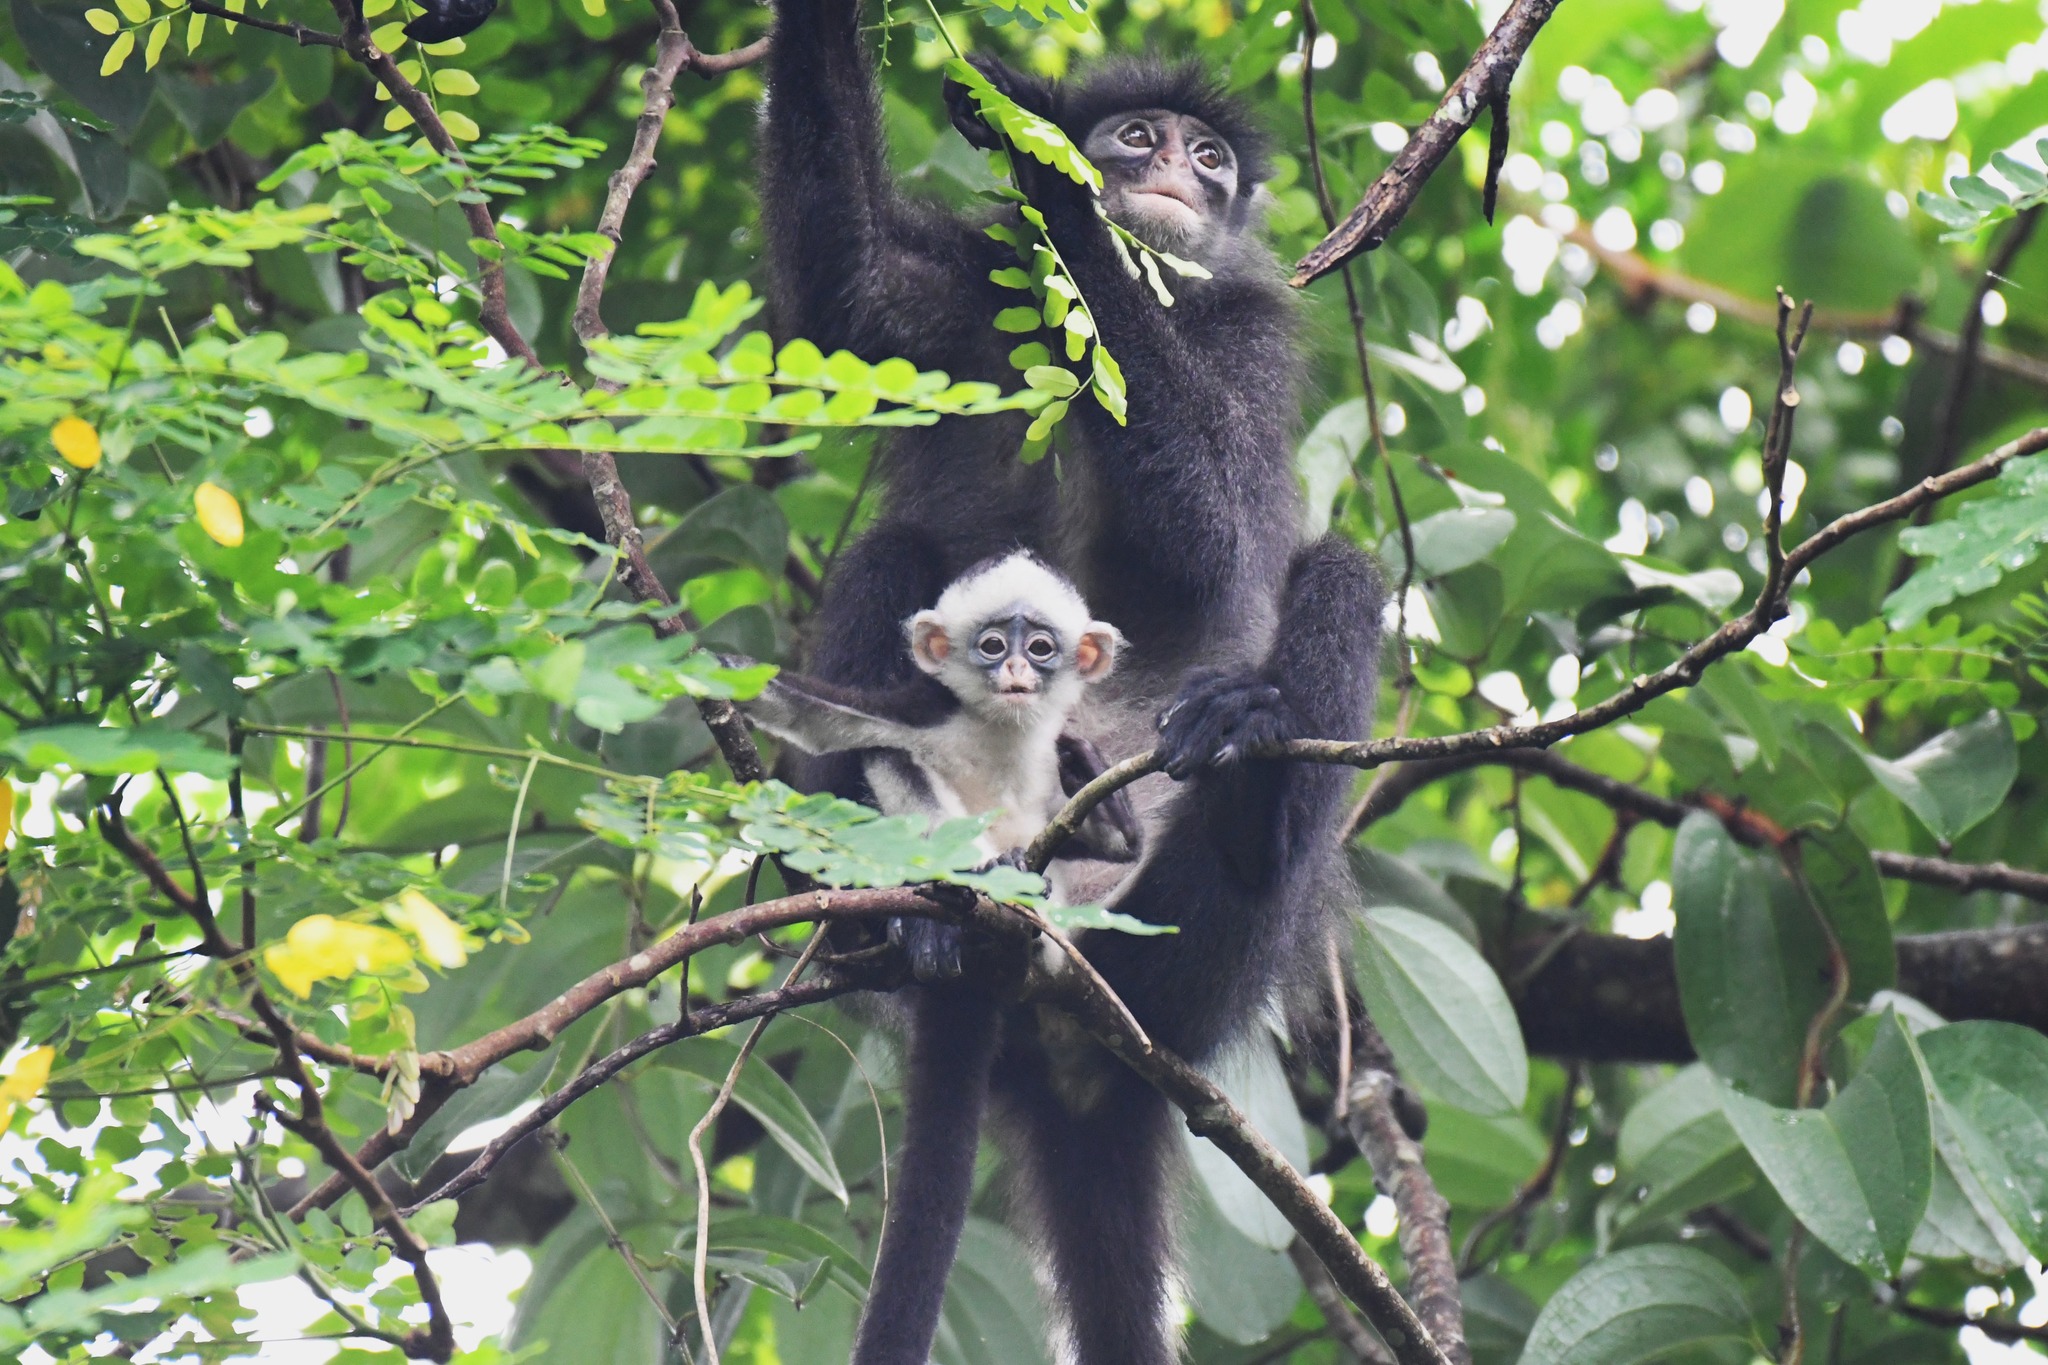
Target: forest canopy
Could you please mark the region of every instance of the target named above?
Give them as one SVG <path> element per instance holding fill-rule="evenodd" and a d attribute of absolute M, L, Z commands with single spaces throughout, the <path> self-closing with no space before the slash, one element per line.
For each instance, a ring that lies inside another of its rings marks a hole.
<path fill-rule="evenodd" d="M 0 1356 L 25 1359 L 841 1362 L 868 1285 L 900 1122 L 896 1041 L 850 998 L 904 987 L 902 954 L 824 952 L 823 925 L 914 914 L 1016 938 L 1142 927 L 1048 899 L 1032 873 L 982 866 L 972 820 L 929 829 L 785 785 L 733 706 L 794 664 L 838 553 L 877 513 L 870 457 L 892 429 L 1032 414 L 1019 460 L 1053 459 L 1077 405 L 1122 411 L 1153 377 L 1120 361 L 1053 252 L 1014 242 L 1015 379 L 996 386 L 788 336 L 765 310 L 755 139 L 773 11 L 723 0 L 507 0 L 463 38 L 414 41 L 415 0 L 11 0 L 0 21 Z M 1377 555 L 1392 593 L 1377 726 L 1262 756 L 1345 770 L 1353 879 L 1321 1047 L 1270 1029 L 1203 1072 L 1131 1035 L 1099 978 L 1058 1005 L 1181 1108 L 1188 1125 L 1177 1308 L 1193 1365 L 2008 1362 L 2048 1351 L 2048 590 L 2048 74 L 2048 7 L 2026 0 L 897 0 L 867 9 L 893 169 L 910 192 L 968 214 L 1017 201 L 1011 167 L 953 130 L 941 86 L 976 51 L 1054 79 L 1116 51 L 1195 56 L 1252 106 L 1275 148 L 1263 208 L 1277 274 L 1294 276 L 1311 361 L 1295 457 L 1307 536 L 1330 530 Z M 1052 1361 L 1028 1246 L 1004 1223 L 1004 1176 L 986 1160 L 940 1327 L 940 1365 Z M 1085 183 L 1095 170 L 1067 138 L 982 80 L 972 96 L 1019 156 Z M 1169 309 L 1200 269 L 1131 238 L 1131 263 Z"/>

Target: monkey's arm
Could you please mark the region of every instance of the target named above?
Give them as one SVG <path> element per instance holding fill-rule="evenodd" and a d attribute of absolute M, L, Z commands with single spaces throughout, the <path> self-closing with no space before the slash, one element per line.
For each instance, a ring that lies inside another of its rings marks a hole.
<path fill-rule="evenodd" d="M 1140 848 L 1140 826 L 1125 790 L 1120 789 L 1098 805 L 1054 854 L 1060 857 L 1088 857 L 1113 862 L 1134 861 Z M 1060 783 L 1065 797 L 1069 799 L 1110 766 L 1092 743 L 1079 735 L 1062 734 L 1057 742 Z"/>
<path fill-rule="evenodd" d="M 814 755 L 873 748 L 901 749 L 915 756 L 926 750 L 928 734 L 950 711 L 930 689 L 908 687 L 886 690 L 867 690 L 840 686 L 800 674 L 784 673 L 771 680 L 758 698 L 741 704 L 741 709 L 764 730 Z"/>
<path fill-rule="evenodd" d="M 958 371 L 967 326 L 986 331 L 986 316 L 969 298 L 995 289 L 986 281 L 993 244 L 967 225 L 933 206 L 910 202 L 898 193 L 888 170 L 879 91 L 859 31 L 862 0 L 776 0 L 776 39 L 767 61 L 768 98 L 763 119 L 759 189 L 778 329 L 786 336 L 806 336 L 828 352 L 846 347 L 873 361 L 901 355 L 924 367 Z"/>

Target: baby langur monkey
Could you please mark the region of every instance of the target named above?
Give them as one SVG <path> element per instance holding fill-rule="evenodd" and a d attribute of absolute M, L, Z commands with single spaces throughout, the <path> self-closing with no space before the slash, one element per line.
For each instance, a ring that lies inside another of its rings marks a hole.
<path fill-rule="evenodd" d="M 1092 618 L 1073 584 L 1032 555 L 1021 551 L 971 567 L 944 590 L 934 607 L 915 613 L 904 625 L 913 663 L 945 691 L 916 683 L 885 691 L 853 690 L 785 671 L 742 709 L 760 728 L 812 754 L 865 750 L 864 771 L 879 808 L 889 815 L 923 814 L 934 819 L 997 813 L 981 842 L 991 861 L 1029 845 L 1075 791 L 1105 766 L 1087 741 L 1061 733 L 1087 688 L 1109 676 L 1123 638 L 1114 626 Z M 1121 796 L 1099 806 L 1061 854 L 1127 862 L 1136 856 L 1137 823 Z M 956 974 L 958 950 L 947 948 L 945 961 L 912 961 L 920 977 Z M 1046 873 L 1053 896 L 1063 896 L 1058 861 Z"/>

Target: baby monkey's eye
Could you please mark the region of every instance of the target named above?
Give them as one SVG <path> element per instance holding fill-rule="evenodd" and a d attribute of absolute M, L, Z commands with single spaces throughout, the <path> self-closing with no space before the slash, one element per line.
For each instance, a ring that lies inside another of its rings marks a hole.
<path fill-rule="evenodd" d="M 1001 659 L 1007 652 L 1008 643 L 1003 633 L 991 630 L 983 634 L 977 641 L 977 650 L 984 658 L 992 661 Z"/>
<path fill-rule="evenodd" d="M 1050 636 L 1045 634 L 1035 634 L 1027 641 L 1026 652 L 1033 661 L 1039 663 L 1049 662 L 1058 654 L 1057 642 Z"/>
<path fill-rule="evenodd" d="M 1124 126 L 1117 134 L 1117 139 L 1125 146 L 1136 148 L 1149 148 L 1155 144 L 1155 137 L 1149 125 L 1143 122 L 1133 122 Z"/>
<path fill-rule="evenodd" d="M 1209 142 L 1197 143 L 1193 151 L 1194 160 L 1203 167 L 1212 170 L 1220 168 L 1222 161 L 1222 154 L 1216 144 Z"/>

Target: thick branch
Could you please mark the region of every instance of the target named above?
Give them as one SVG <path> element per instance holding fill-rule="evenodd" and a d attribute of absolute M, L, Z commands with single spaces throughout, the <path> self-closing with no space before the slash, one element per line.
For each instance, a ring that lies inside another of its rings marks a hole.
<path fill-rule="evenodd" d="M 1417 1313 L 1446 1357 L 1459 1365 L 1469 1365 L 1472 1356 L 1465 1340 L 1457 1263 L 1449 1233 L 1450 1204 L 1436 1188 L 1425 1167 L 1421 1146 L 1402 1128 L 1393 1106 L 1396 1078 L 1385 1070 L 1367 1065 L 1354 1074 L 1344 1120 L 1347 1131 L 1368 1160 L 1376 1181 L 1399 1210 L 1398 1237 L 1409 1271 L 1409 1292 Z"/>
<path fill-rule="evenodd" d="M 1290 284 L 1303 286 L 1385 241 L 1412 206 L 1425 184 L 1482 110 L 1492 109 L 1497 119 L 1504 115 L 1509 86 L 1526 50 L 1556 6 L 1557 0 L 1514 0 L 1435 109 L 1342 223 L 1299 262 Z"/>
<path fill-rule="evenodd" d="M 1644 940 L 1581 932 L 1549 922 L 1509 944 L 1503 976 L 1514 980 L 1534 970 L 1520 985 L 1516 1005 L 1525 1039 L 1534 1054 L 1608 1062 L 1687 1062 L 1695 1057 L 1680 1007 L 1671 940 L 1667 937 Z M 2048 994 L 2039 987 L 2048 977 L 2048 922 L 2014 928 L 1966 930 L 1902 937 L 1897 940 L 1898 990 L 1919 1000 L 1950 1020 L 1998 1020 L 2048 1032 Z"/>

